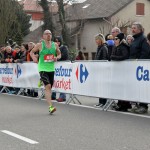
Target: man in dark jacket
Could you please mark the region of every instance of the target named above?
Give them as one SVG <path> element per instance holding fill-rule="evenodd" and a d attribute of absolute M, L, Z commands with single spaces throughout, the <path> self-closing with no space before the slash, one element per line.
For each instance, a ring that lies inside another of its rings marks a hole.
<path fill-rule="evenodd" d="M 146 36 L 145 38 L 143 31 L 144 31 L 144 30 L 141 24 L 142 23 L 136 22 L 132 24 L 132 32 L 134 39 L 135 40 L 131 43 L 130 48 L 130 54 L 129 58 L 132 59 L 149 59 L 150 53 L 150 47 L 148 43 L 147 42 Z M 133 112 L 142 114 L 147 112 L 148 110 L 148 104 L 143 103 L 139 103 L 139 105 L 138 105 L 132 109 Z"/>

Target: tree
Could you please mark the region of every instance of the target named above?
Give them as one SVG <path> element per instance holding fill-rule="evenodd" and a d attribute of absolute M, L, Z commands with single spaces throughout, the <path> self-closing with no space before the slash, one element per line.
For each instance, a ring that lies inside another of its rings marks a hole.
<path fill-rule="evenodd" d="M 9 37 L 17 42 L 21 43 L 23 38 L 23 36 L 27 35 L 29 33 L 29 29 L 31 25 L 29 22 L 30 21 L 30 17 L 23 11 L 23 7 L 15 0 L 0 0 L 0 21 L 1 19 L 0 26 L 0 44 L 5 44 L 6 41 Z"/>
<path fill-rule="evenodd" d="M 28 35 L 30 31 L 29 29 L 31 25 L 29 22 L 30 22 L 30 18 L 32 18 L 24 12 L 23 7 L 24 6 L 20 5 L 17 1 L 15 5 L 16 7 L 16 17 L 17 15 L 16 22 L 15 20 L 11 27 L 9 31 L 9 35 L 12 39 L 16 41 L 19 46 L 22 43 L 23 39 L 23 37 L 27 35 L 27 33 Z"/>
<path fill-rule="evenodd" d="M 65 5 L 62 0 L 57 0 L 58 7 L 59 19 L 62 29 L 62 33 L 63 41 L 68 47 L 70 44 L 70 36 L 68 31 L 69 31 L 66 25 L 65 11 L 64 8 Z M 69 0 L 66 2 L 68 3 L 69 1 Z"/>
<path fill-rule="evenodd" d="M 44 20 L 43 30 L 49 29 L 52 33 L 54 36 L 54 29 L 55 29 L 53 24 L 52 17 L 52 12 L 49 11 L 49 4 L 47 0 L 40 0 L 42 1 L 38 1 L 39 5 L 42 7 L 44 15 L 43 22 Z"/>
<path fill-rule="evenodd" d="M 17 17 L 15 13 L 16 11 L 15 12 L 16 7 L 14 7 L 14 1 L 10 0 L 0 0 L 0 21 L 1 19 L 0 24 L 0 44 L 5 44 L 5 42 L 9 32 L 9 30 L 14 22 L 15 22 Z"/>

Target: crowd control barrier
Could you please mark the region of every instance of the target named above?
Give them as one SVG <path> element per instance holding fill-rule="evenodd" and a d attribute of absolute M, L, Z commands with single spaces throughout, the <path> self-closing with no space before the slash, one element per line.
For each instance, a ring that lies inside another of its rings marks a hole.
<path fill-rule="evenodd" d="M 114 61 L 110 62 L 104 61 L 86 61 L 64 62 L 56 62 L 55 67 L 55 79 L 54 83 L 53 88 L 56 92 L 68 93 L 72 95 L 79 95 L 95 97 L 99 97 L 111 99 L 125 100 L 129 101 L 138 102 L 150 103 L 150 65 L 149 61 L 138 61 Z M 0 64 L 0 85 L 8 87 L 31 88 L 38 88 L 37 84 L 40 78 L 37 68 L 37 64 L 33 63 L 13 64 L 7 63 L 9 64 Z"/>

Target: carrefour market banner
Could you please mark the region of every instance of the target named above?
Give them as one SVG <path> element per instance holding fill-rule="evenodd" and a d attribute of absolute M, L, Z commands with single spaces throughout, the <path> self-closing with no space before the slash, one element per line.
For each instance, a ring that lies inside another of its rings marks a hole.
<path fill-rule="evenodd" d="M 78 62 L 74 63 L 73 74 L 74 74 L 73 79 L 74 83 L 73 84 L 73 93 L 88 96 L 99 97 L 106 98 L 122 100 L 127 100 L 145 102 L 150 103 L 150 65 L 149 61 L 126 61 L 108 62 L 104 62 L 100 61 L 102 62 Z"/>
<path fill-rule="evenodd" d="M 72 75 L 73 71 L 73 64 L 70 62 L 58 62 L 56 63 L 55 64 L 55 71 L 54 82 L 52 90 L 56 91 L 57 92 L 70 93 L 74 92 L 72 90 L 73 81 L 72 80 L 73 73 Z"/>
<path fill-rule="evenodd" d="M 9 63 L 7 64 L 0 64 L 0 85 L 11 87 L 28 88 L 38 88 L 38 83 L 40 79 L 39 73 L 37 68 L 37 64 L 35 63 L 28 63 L 18 64 L 14 63 L 14 64 Z M 55 63 L 55 74 L 54 79 L 53 90 L 60 92 L 71 93 L 72 91 L 72 83 L 73 83 L 71 79 L 72 77 L 72 64 L 69 60 L 69 62 L 59 62 Z"/>
<path fill-rule="evenodd" d="M 0 64 L 0 85 L 11 87 L 29 88 L 38 88 L 38 82 L 40 78 L 39 75 L 37 68 L 37 64 L 33 63 L 29 63 L 17 64 L 13 63 L 15 64 L 7 63 L 9 64 Z"/>
<path fill-rule="evenodd" d="M 55 65 L 55 74 L 54 81 L 53 90 L 60 92 L 69 93 L 88 96 L 114 99 L 123 100 L 136 101 L 150 103 L 150 65 L 149 61 L 119 61 L 115 62 L 97 61 L 84 61 L 82 62 L 73 62 L 75 63 L 67 62 L 57 62 Z M 24 63 L 22 64 L 0 64 L 0 85 L 6 86 L 26 88 L 38 88 L 37 84 L 40 78 L 37 68 L 37 64 L 33 63 Z"/>

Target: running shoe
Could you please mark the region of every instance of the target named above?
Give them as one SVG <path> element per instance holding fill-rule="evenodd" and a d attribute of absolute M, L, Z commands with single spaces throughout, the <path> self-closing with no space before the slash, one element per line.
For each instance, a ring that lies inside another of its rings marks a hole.
<path fill-rule="evenodd" d="M 49 110 L 50 114 L 53 114 L 56 110 L 56 108 L 52 106 L 49 106 Z"/>
<path fill-rule="evenodd" d="M 43 84 L 44 83 L 40 80 L 38 83 L 38 87 L 40 88 Z"/>

